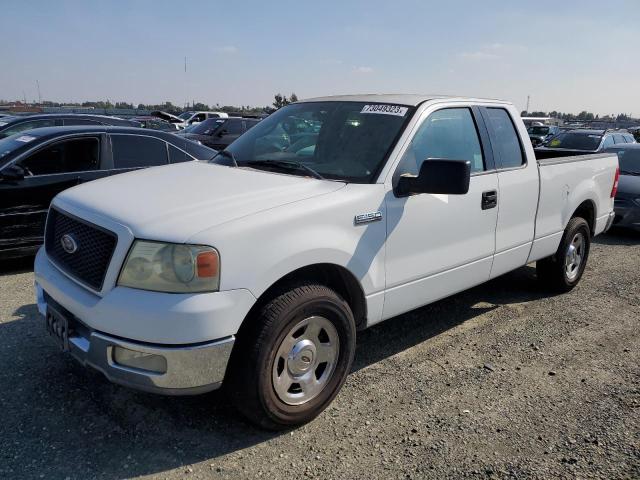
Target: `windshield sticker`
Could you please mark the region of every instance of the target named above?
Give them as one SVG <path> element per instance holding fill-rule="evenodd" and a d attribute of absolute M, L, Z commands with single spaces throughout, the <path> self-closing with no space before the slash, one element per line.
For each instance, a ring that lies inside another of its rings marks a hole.
<path fill-rule="evenodd" d="M 588 135 L 589 138 L 594 138 L 598 139 L 602 137 L 599 135 Z"/>
<path fill-rule="evenodd" d="M 379 105 L 365 105 L 360 113 L 375 114 L 382 114 L 399 116 L 403 116 L 408 112 L 408 107 L 393 105 Z"/>
<path fill-rule="evenodd" d="M 27 135 L 23 135 L 15 139 L 15 141 L 26 143 L 30 142 L 36 139 L 36 137 L 31 136 Z"/>
<path fill-rule="evenodd" d="M 555 139 L 551 141 L 549 145 L 552 147 L 554 147 L 558 145 L 560 145 L 561 141 L 559 139 Z"/>

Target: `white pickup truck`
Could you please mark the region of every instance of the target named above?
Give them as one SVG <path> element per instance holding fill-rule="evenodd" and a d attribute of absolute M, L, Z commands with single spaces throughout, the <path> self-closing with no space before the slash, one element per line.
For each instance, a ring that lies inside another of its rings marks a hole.
<path fill-rule="evenodd" d="M 241 412 L 264 428 L 284 428 L 310 421 L 330 403 L 342 386 L 353 361 L 357 331 L 536 261 L 539 280 L 556 291 L 570 291 L 582 277 L 592 237 L 605 231 L 612 222 L 618 163 L 615 153 L 536 161 L 526 128 L 512 104 L 495 100 L 410 95 L 367 95 L 318 98 L 285 106 L 250 130 L 210 162 L 198 161 L 143 170 L 77 186 L 56 196 L 49 211 L 45 243 L 35 258 L 36 302 L 51 335 L 79 361 L 104 373 L 111 381 L 146 391 L 169 394 L 196 394 L 225 385 Z"/>

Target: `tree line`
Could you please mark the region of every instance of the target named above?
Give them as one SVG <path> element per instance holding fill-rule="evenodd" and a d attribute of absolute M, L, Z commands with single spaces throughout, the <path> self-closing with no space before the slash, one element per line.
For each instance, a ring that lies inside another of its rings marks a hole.
<path fill-rule="evenodd" d="M 168 101 L 158 104 L 134 104 L 129 102 L 119 101 L 113 102 L 108 100 L 77 102 L 63 102 L 43 101 L 40 106 L 51 107 L 72 107 L 85 108 L 108 109 L 120 109 L 157 110 L 165 111 L 173 114 L 180 113 L 186 110 L 205 111 L 240 112 L 248 114 L 270 113 L 290 103 L 298 101 L 298 97 L 295 93 L 291 93 L 288 97 L 280 93 L 274 94 L 274 101 L 271 105 L 259 107 L 247 105 L 221 105 L 217 103 L 213 105 L 206 104 L 202 102 L 193 102 L 185 107 L 180 107 Z M 0 104 L 14 103 L 0 100 Z"/>
<path fill-rule="evenodd" d="M 578 114 L 567 113 L 555 111 L 546 112 L 540 111 L 527 112 L 522 110 L 521 115 L 523 117 L 550 117 L 560 119 L 567 121 L 592 121 L 596 120 L 607 121 L 631 121 L 636 119 L 626 114 L 614 114 L 602 116 L 585 111 L 583 111 Z"/>

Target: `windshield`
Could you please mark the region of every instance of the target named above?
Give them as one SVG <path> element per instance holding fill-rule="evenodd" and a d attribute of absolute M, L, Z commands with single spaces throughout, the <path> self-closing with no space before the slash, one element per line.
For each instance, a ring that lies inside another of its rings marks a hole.
<path fill-rule="evenodd" d="M 617 152 L 619 159 L 619 167 L 621 172 L 626 173 L 636 174 L 640 175 L 640 149 L 626 149 L 622 150 L 618 150 Z"/>
<path fill-rule="evenodd" d="M 181 119 L 186 121 L 187 120 L 192 116 L 194 112 L 192 112 L 188 111 L 190 112 L 185 112 L 179 115 L 178 114 L 178 118 L 182 118 Z"/>
<path fill-rule="evenodd" d="M 565 133 L 561 133 L 556 136 L 545 145 L 552 148 L 557 148 L 581 150 L 594 151 L 598 149 L 602 138 L 602 134 L 590 134 L 582 133 L 569 132 Z"/>
<path fill-rule="evenodd" d="M 196 124 L 192 125 L 188 128 L 188 133 L 196 134 L 201 135 L 211 135 L 220 127 L 224 124 L 226 120 L 220 119 L 212 118 Z M 187 129 L 184 130 L 187 131 Z"/>
<path fill-rule="evenodd" d="M 529 134 L 536 135 L 548 135 L 550 130 L 549 127 L 541 126 L 531 126 L 533 127 L 529 127 L 528 132 Z"/>
<path fill-rule="evenodd" d="M 360 183 L 370 183 L 381 168 L 394 145 L 404 125 L 413 112 L 413 108 L 399 105 L 369 104 L 362 102 L 308 102 L 288 105 L 261 121 L 227 148 L 234 156 L 239 166 L 246 166 L 258 161 L 264 167 L 265 161 L 296 162 L 310 168 L 325 178 Z M 302 168 L 289 173 L 308 176 L 309 172 Z M 220 158 L 221 163 L 229 161 Z"/>

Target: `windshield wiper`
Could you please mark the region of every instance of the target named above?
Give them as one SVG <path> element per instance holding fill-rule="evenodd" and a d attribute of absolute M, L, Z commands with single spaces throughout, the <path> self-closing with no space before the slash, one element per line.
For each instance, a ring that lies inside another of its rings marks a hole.
<path fill-rule="evenodd" d="M 640 176 L 640 172 L 634 172 L 630 171 L 620 170 L 620 174 L 626 175 L 639 176 Z"/>
<path fill-rule="evenodd" d="M 228 158 L 232 160 L 234 166 L 238 168 L 238 163 L 234 155 L 231 151 L 225 149 L 220 151 L 219 151 L 217 155 L 213 157 L 212 161 L 213 160 L 218 156 L 223 156 Z"/>
<path fill-rule="evenodd" d="M 250 166 L 272 166 L 287 170 L 295 169 L 305 171 L 313 177 L 317 179 L 324 180 L 325 178 L 320 174 L 316 171 L 310 167 L 300 162 L 292 160 L 252 160 L 245 163 Z"/>

